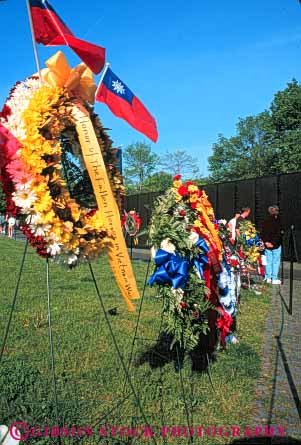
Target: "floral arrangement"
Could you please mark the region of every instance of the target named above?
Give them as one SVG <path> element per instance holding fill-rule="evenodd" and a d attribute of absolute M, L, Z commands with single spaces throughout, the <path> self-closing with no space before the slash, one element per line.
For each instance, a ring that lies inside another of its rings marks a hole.
<path fill-rule="evenodd" d="M 219 220 L 218 223 L 219 230 L 219 234 L 223 247 L 223 261 L 232 269 L 230 270 L 240 272 L 241 272 L 244 276 L 247 272 L 245 261 L 246 257 L 241 246 L 237 243 L 232 244 L 231 239 L 231 235 L 226 220 Z"/>
<path fill-rule="evenodd" d="M 207 334 L 210 326 L 210 312 L 215 312 L 214 323 L 216 322 L 217 312 L 213 310 L 217 303 L 217 296 L 214 290 L 214 275 L 220 271 L 220 263 L 222 247 L 218 234 L 218 227 L 214 221 L 214 212 L 205 192 L 201 190 L 192 182 L 181 183 L 181 175 L 174 176 L 173 187 L 158 199 L 153 211 L 149 234 L 150 241 L 152 245 L 152 253 L 156 266 L 155 271 L 148 281 L 150 285 L 157 284 L 159 294 L 163 299 L 163 312 L 167 332 L 173 336 L 172 346 L 177 343 L 187 350 L 191 350 L 198 344 L 201 334 Z"/>
<path fill-rule="evenodd" d="M 37 78 L 33 77 L 22 82 L 18 82 L 11 91 L 0 115 L 2 158 L 0 165 L 4 190 L 7 196 L 8 212 L 22 215 L 23 222 L 22 227 L 27 238 L 40 255 L 49 257 L 58 262 L 72 267 L 79 263 L 98 256 L 110 243 L 111 235 L 105 227 L 102 215 L 98 209 L 92 191 L 89 199 L 83 199 L 89 186 L 89 178 L 85 170 L 72 112 L 72 108 L 75 100 L 88 110 L 104 159 L 106 167 L 115 196 L 120 200 L 124 192 L 121 175 L 117 169 L 116 151 L 112 147 L 112 143 L 103 128 L 98 118 L 94 113 L 87 96 L 71 88 L 41 84 Z M 72 172 L 77 174 L 82 181 L 69 179 Z M 70 168 L 70 158 L 73 162 L 73 170 L 64 168 L 67 164 Z M 75 190 L 80 183 L 82 190 Z"/>
<path fill-rule="evenodd" d="M 240 236 L 239 243 L 245 256 L 245 260 L 247 265 L 252 266 L 256 265 L 260 257 L 260 253 L 263 249 L 263 244 L 254 225 L 251 221 L 246 220 L 239 223 L 239 228 Z"/>
<path fill-rule="evenodd" d="M 124 211 L 121 221 L 122 226 L 127 234 L 132 238 L 134 239 L 134 244 L 138 246 L 138 240 L 137 235 L 140 229 L 142 222 L 141 218 L 135 210 L 131 210 L 128 212 Z"/>

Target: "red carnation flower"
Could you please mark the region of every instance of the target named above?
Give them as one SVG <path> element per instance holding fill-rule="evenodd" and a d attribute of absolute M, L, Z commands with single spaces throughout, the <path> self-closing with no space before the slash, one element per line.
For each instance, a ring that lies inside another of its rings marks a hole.
<path fill-rule="evenodd" d="M 182 308 L 186 308 L 187 307 L 187 303 L 183 302 L 181 302 L 181 306 Z"/>
<path fill-rule="evenodd" d="M 179 215 L 184 217 L 186 215 L 186 211 L 184 210 L 180 210 L 179 213 Z"/>
<path fill-rule="evenodd" d="M 0 113 L 0 117 L 1 117 L 7 121 L 7 117 L 11 115 L 11 111 L 10 107 L 5 104 L 1 112 Z"/>
<path fill-rule="evenodd" d="M 236 259 L 230 259 L 230 265 L 233 267 L 237 267 L 239 264 L 238 260 Z"/>
<path fill-rule="evenodd" d="M 173 178 L 174 181 L 177 181 L 181 179 L 182 175 L 178 174 L 179 175 L 175 175 Z"/>
<path fill-rule="evenodd" d="M 188 188 L 185 186 L 180 186 L 178 189 L 178 193 L 182 196 L 184 196 L 188 194 Z"/>

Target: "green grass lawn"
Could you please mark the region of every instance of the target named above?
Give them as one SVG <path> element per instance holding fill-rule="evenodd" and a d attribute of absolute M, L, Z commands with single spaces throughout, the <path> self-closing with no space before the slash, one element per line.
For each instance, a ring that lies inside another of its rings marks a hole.
<path fill-rule="evenodd" d="M 252 402 L 255 396 L 254 386 L 259 376 L 266 319 L 270 302 L 269 292 L 257 297 L 251 292 L 243 291 L 239 310 L 238 327 L 239 344 L 230 346 L 223 352 L 219 352 L 210 369 L 211 373 L 193 371 L 190 356 L 185 357 L 183 368 L 180 373 L 173 360 L 153 351 L 160 328 L 161 318 L 161 302 L 156 296 L 155 289 L 147 287 L 144 298 L 130 372 L 135 390 L 139 396 L 143 410 L 149 424 L 160 427 L 164 425 L 188 425 L 187 411 L 190 425 L 211 426 L 252 425 Z M 128 385 L 124 386 L 125 377 L 98 300 L 88 266 L 83 265 L 74 270 L 66 270 L 50 263 L 51 303 L 55 365 L 60 423 L 67 425 L 89 425 L 98 432 L 99 424 L 125 426 L 146 424 Z M 0 424 L 8 424 L 17 420 L 27 421 L 32 425 L 56 425 L 49 345 L 47 310 L 46 263 L 30 249 L 25 262 L 15 311 L 0 371 Z M 93 264 L 97 282 L 107 310 L 117 306 L 117 315 L 108 315 L 121 352 L 127 364 L 139 312 L 128 313 L 111 273 L 105 257 Z M 24 243 L 0 237 L 0 338 L 2 342 L 24 247 Z M 139 289 L 143 289 L 146 276 L 147 263 L 135 260 L 133 264 Z M 228 438 L 203 436 L 199 443 L 195 438 L 194 443 L 211 444 L 230 443 Z M 189 443 L 187 438 L 176 438 L 165 443 Z M 129 443 L 151 443 L 150 439 L 132 439 Z M 98 443 L 99 438 L 97 434 L 93 441 L 83 440 L 84 445 Z M 49 440 L 39 438 L 34 442 L 51 444 Z M 62 443 L 75 443 L 75 439 L 62 439 Z M 163 439 L 158 435 L 155 442 L 163 444 Z"/>

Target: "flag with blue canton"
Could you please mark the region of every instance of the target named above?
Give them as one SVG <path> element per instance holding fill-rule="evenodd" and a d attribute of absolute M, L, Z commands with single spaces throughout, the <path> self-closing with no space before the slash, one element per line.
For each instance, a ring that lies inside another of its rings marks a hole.
<path fill-rule="evenodd" d="M 100 102 L 106 103 L 109 108 L 116 116 L 125 120 L 133 127 L 148 137 L 154 142 L 156 142 L 158 138 L 157 126 L 155 120 L 142 103 L 137 97 L 117 75 L 113 73 L 111 69 L 107 68 L 103 79 L 97 90 L 95 99 Z"/>

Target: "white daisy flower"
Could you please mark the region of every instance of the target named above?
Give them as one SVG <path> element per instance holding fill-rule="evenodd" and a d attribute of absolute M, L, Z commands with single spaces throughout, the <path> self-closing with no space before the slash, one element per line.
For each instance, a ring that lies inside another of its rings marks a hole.
<path fill-rule="evenodd" d="M 25 128 L 23 118 L 22 116 L 24 111 L 28 106 L 29 102 L 34 94 L 40 87 L 39 80 L 35 79 L 28 79 L 23 82 L 19 83 L 15 88 L 6 105 L 10 107 L 12 113 L 7 117 L 7 121 L 5 121 L 5 125 L 12 133 L 18 140 L 24 140 L 26 136 Z"/>
<path fill-rule="evenodd" d="M 31 180 L 24 183 L 19 183 L 15 184 L 15 187 L 16 191 L 30 191 L 30 187 L 32 180 Z"/>
<path fill-rule="evenodd" d="M 48 224 L 44 224 L 35 222 L 36 223 L 31 224 L 30 227 L 30 228 L 32 232 L 35 236 L 40 236 L 45 237 L 46 233 L 50 231 L 51 227 L 52 226 Z"/>
<path fill-rule="evenodd" d="M 29 211 L 22 211 L 23 214 L 28 214 L 25 220 L 26 224 L 31 225 L 29 224 L 34 224 L 39 220 L 40 216 L 39 212 L 38 214 L 34 209 L 23 209 Z"/>
<path fill-rule="evenodd" d="M 51 256 L 55 256 L 60 253 L 61 249 L 61 245 L 59 243 L 55 242 L 48 244 L 47 251 Z"/>
<path fill-rule="evenodd" d="M 17 206 L 24 209 L 24 208 L 29 209 L 35 201 L 36 201 L 37 197 L 35 192 L 28 189 L 21 189 L 19 190 L 18 190 L 12 194 L 14 202 L 15 202 L 16 206 Z"/>

